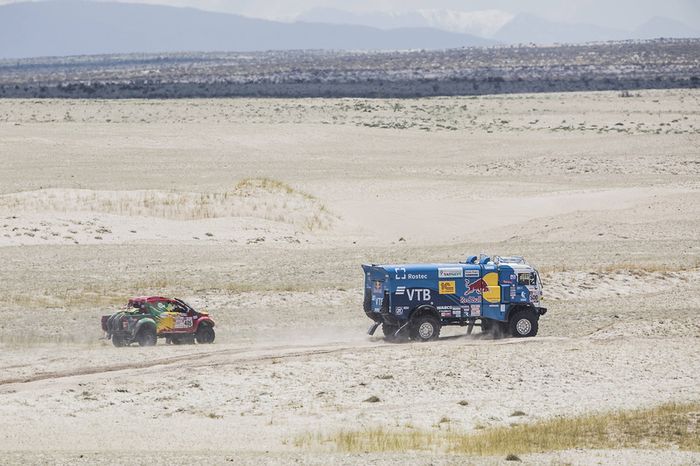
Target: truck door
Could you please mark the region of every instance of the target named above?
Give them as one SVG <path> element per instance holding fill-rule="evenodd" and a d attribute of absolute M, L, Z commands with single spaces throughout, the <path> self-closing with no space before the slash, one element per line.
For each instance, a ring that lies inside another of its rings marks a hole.
<path fill-rule="evenodd" d="M 516 297 L 517 281 L 517 274 L 510 266 L 499 266 L 499 281 L 501 289 L 501 303 L 510 303 L 514 301 Z"/>
<path fill-rule="evenodd" d="M 482 286 L 482 316 L 494 319 L 502 320 L 504 312 L 501 308 L 501 288 L 499 282 L 499 275 L 495 266 L 484 266 L 481 288 Z"/>

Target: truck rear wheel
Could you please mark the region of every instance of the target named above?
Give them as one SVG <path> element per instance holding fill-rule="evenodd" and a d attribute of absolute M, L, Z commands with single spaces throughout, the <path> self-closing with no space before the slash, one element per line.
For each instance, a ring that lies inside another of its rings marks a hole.
<path fill-rule="evenodd" d="M 510 332 L 513 337 L 533 337 L 537 335 L 538 329 L 538 319 L 534 312 L 527 310 L 517 312 L 510 318 Z"/>
<path fill-rule="evenodd" d="M 440 331 L 440 324 L 438 320 L 431 315 L 422 315 L 415 320 L 411 327 L 411 338 L 416 341 L 428 341 L 435 340 L 439 337 Z"/>
<path fill-rule="evenodd" d="M 153 346 L 157 343 L 157 338 L 156 329 L 151 325 L 146 325 L 140 329 L 136 337 L 136 340 L 140 346 Z"/>

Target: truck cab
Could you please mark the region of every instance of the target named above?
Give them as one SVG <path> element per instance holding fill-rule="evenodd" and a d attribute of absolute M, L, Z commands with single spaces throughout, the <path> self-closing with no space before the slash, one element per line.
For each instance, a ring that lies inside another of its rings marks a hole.
<path fill-rule="evenodd" d="M 390 339 L 406 336 L 412 339 L 423 341 L 438 338 L 442 326 L 449 325 L 468 326 L 470 334 L 473 326 L 480 326 L 484 332 L 508 333 L 516 337 L 531 337 L 537 334 L 539 317 L 546 313 L 546 308 L 541 306 L 542 286 L 537 270 L 519 256 L 489 258 L 490 256 L 469 256 L 465 262 L 441 264 L 362 265 L 365 275 L 364 311 L 375 324 L 369 329 L 372 335 L 381 324 L 385 336 Z"/>

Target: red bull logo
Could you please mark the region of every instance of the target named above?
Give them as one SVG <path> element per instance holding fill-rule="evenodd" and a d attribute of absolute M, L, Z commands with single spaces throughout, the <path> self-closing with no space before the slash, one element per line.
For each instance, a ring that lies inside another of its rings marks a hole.
<path fill-rule="evenodd" d="M 472 282 L 465 280 L 465 286 L 466 290 L 465 295 L 476 295 L 490 303 L 499 303 L 501 298 L 501 289 L 498 282 L 498 274 L 494 272 L 490 272 Z"/>
<path fill-rule="evenodd" d="M 466 294 L 470 294 L 474 292 L 481 294 L 489 291 L 489 286 L 485 280 L 480 278 L 472 282 L 467 284 L 467 289 Z"/>

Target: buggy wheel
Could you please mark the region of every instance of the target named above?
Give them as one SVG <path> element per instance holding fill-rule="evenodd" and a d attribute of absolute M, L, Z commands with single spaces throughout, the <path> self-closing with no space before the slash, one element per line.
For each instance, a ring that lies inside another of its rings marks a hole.
<path fill-rule="evenodd" d="M 511 318 L 509 322 L 510 330 L 511 335 L 518 338 L 525 337 L 532 337 L 538 334 L 538 319 L 534 312 L 527 310 L 516 312 Z"/>
<path fill-rule="evenodd" d="M 411 327 L 411 338 L 416 341 L 428 341 L 435 340 L 439 337 L 440 331 L 440 324 L 438 320 L 431 315 L 424 315 L 417 318 Z"/>
<path fill-rule="evenodd" d="M 115 347 L 123 347 L 127 345 L 127 341 L 126 340 L 123 336 L 119 335 L 113 335 L 112 338 L 112 342 Z"/>
<path fill-rule="evenodd" d="M 156 329 L 151 325 L 146 325 L 140 329 L 136 337 L 136 340 L 140 346 L 152 346 L 156 345 L 157 339 Z"/>
<path fill-rule="evenodd" d="M 175 336 L 171 337 L 171 341 L 173 345 L 194 344 L 194 336 L 190 335 L 186 335 L 188 336 Z"/>
<path fill-rule="evenodd" d="M 202 344 L 210 344 L 214 342 L 215 338 L 215 332 L 212 326 L 207 324 L 201 324 L 198 328 L 196 332 L 195 336 L 197 343 Z"/>

